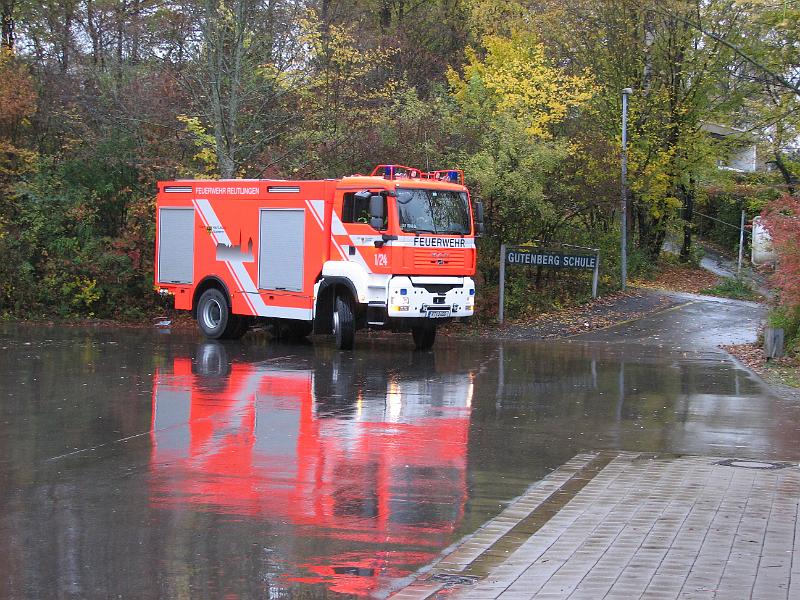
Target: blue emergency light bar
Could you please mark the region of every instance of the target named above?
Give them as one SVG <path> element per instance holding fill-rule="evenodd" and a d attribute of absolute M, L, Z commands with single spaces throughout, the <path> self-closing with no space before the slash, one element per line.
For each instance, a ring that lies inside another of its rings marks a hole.
<path fill-rule="evenodd" d="M 402 165 L 377 165 L 370 176 L 379 176 L 389 180 L 406 179 L 423 179 L 440 181 L 464 185 L 464 175 L 463 170 L 455 169 L 449 169 L 427 172 L 414 168 Z"/>

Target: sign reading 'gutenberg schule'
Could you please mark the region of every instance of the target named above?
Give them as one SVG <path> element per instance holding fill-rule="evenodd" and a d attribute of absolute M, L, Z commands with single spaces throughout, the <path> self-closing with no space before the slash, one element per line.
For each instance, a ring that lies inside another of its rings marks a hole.
<path fill-rule="evenodd" d="M 530 246 L 522 246 L 501 244 L 500 253 L 500 276 L 498 320 L 501 324 L 504 319 L 505 289 L 506 279 L 505 273 L 507 265 L 514 266 L 524 266 L 557 269 L 589 270 L 593 271 L 592 284 L 592 297 L 596 299 L 599 279 L 599 268 L 600 254 L 598 249 L 565 245 L 557 249 L 551 248 L 541 248 Z M 566 251 L 562 248 L 574 248 L 578 252 Z"/>
<path fill-rule="evenodd" d="M 512 250 L 508 250 L 506 254 L 506 262 L 510 265 L 539 266 L 553 268 L 565 268 L 595 270 L 597 264 L 597 255 L 577 254 L 570 254 L 546 249 L 536 248 L 517 248 Z"/>

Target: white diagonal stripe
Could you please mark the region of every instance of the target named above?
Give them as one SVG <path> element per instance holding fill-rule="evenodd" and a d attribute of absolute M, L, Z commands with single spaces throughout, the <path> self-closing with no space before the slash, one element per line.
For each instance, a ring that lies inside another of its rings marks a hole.
<path fill-rule="evenodd" d="M 195 204 L 209 227 L 211 227 L 211 232 L 217 241 L 218 245 L 220 243 L 227 246 L 231 246 L 232 244 L 227 234 L 221 224 L 212 207 L 207 199 L 200 199 L 195 200 Z"/>
<path fill-rule="evenodd" d="M 307 202 L 313 210 L 314 215 L 323 225 L 324 221 L 324 200 L 309 200 Z M 350 260 L 347 255 L 333 236 L 330 239 L 344 261 Z M 335 219 L 334 223 L 338 222 L 343 235 L 347 235 L 341 222 L 336 215 L 332 213 Z M 321 226 L 324 232 L 324 225 Z"/>
<path fill-rule="evenodd" d="M 257 316 L 311 320 L 313 310 L 297 308 L 273 306 L 266 305 L 257 287 L 242 261 L 223 260 L 223 262 L 228 266 L 234 279 L 239 287 L 239 291 L 243 291 L 245 300 Z M 233 245 L 208 200 L 195 200 L 194 202 L 205 224 L 211 228 L 211 232 L 217 244 Z"/>
<path fill-rule="evenodd" d="M 324 225 L 323 221 L 318 214 L 316 208 L 312 204 L 313 201 L 308 201 L 307 199 L 306 204 L 310 209 L 309 212 L 314 218 L 317 223 L 324 232 Z"/>

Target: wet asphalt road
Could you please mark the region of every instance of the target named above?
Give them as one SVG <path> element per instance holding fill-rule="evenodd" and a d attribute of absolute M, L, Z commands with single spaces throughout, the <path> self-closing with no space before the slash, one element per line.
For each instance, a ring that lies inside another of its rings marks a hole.
<path fill-rule="evenodd" d="M 506 342 L 441 339 L 432 353 L 414 353 L 405 337 L 363 339 L 354 353 L 338 353 L 327 339 L 304 345 L 279 345 L 257 337 L 226 345 L 204 342 L 189 334 L 4 325 L 0 331 L 0 598 L 310 598 L 385 594 L 446 548 L 493 516 L 530 485 L 581 451 L 601 449 L 799 460 L 800 408 L 773 395 L 715 346 L 753 338 L 761 309 L 742 303 L 708 302 L 684 297 L 685 304 L 645 320 L 561 342 Z"/>

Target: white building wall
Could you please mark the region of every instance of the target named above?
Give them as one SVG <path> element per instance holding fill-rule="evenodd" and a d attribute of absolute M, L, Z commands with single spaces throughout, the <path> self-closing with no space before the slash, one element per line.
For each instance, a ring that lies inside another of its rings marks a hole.
<path fill-rule="evenodd" d="M 731 154 L 726 166 L 729 168 L 744 172 L 755 172 L 757 167 L 757 152 L 756 145 L 752 144 L 731 150 Z"/>

